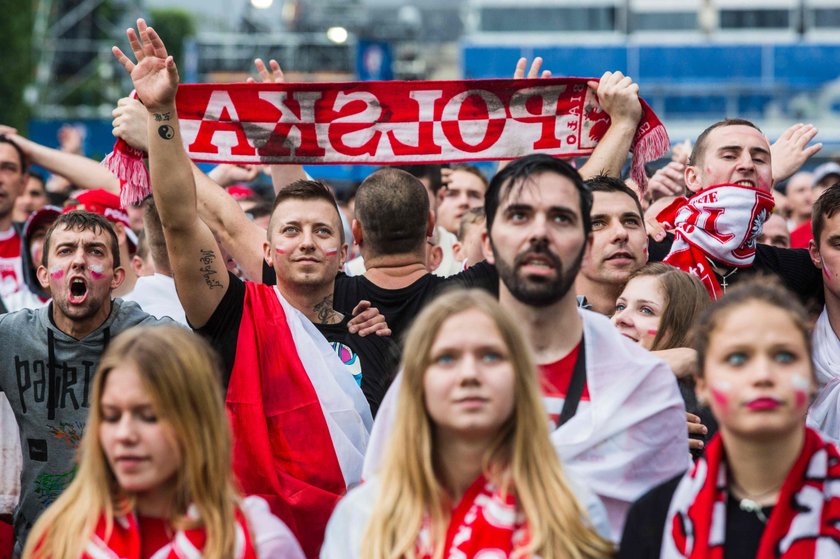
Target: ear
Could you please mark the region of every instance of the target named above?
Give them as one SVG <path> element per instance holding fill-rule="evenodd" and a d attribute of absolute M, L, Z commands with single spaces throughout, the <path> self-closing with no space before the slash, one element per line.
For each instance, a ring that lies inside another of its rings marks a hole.
<path fill-rule="evenodd" d="M 430 210 L 428 214 L 426 234 L 426 237 L 430 237 L 434 234 L 435 224 L 435 216 L 434 212 Z"/>
<path fill-rule="evenodd" d="M 39 265 L 36 271 L 37 278 L 40 284 L 43 289 L 47 289 L 50 287 L 49 282 L 49 273 L 46 267 Z"/>
<path fill-rule="evenodd" d="M 442 262 L 443 258 L 443 251 L 442 247 L 436 245 L 431 247 L 429 251 L 428 256 L 427 268 L 430 273 L 435 271 L 439 267 Z"/>
<path fill-rule="evenodd" d="M 821 269 L 823 268 L 823 265 L 819 249 L 815 240 L 809 240 L 808 252 L 812 262 L 816 268 Z"/>
<path fill-rule="evenodd" d="M 271 244 L 267 240 L 263 242 L 264 260 L 268 266 L 273 268 L 273 261 L 271 249 Z"/>
<path fill-rule="evenodd" d="M 360 223 L 354 218 L 351 223 L 351 231 L 354 242 L 359 246 L 361 246 L 363 239 L 362 227 Z"/>
<path fill-rule="evenodd" d="M 463 261 L 466 257 L 462 254 L 463 248 L 463 244 L 459 241 L 455 241 L 451 246 L 454 258 L 458 261 Z"/>
<path fill-rule="evenodd" d="M 121 266 L 114 269 L 113 277 L 111 283 L 111 287 L 112 291 L 117 289 L 124 282 L 126 275 L 126 270 Z"/>
<path fill-rule="evenodd" d="M 347 260 L 348 250 L 348 244 L 344 243 L 341 247 L 339 254 L 339 265 L 342 270 Z"/>
<path fill-rule="evenodd" d="M 492 248 L 490 240 L 489 235 L 486 229 L 481 232 L 482 252 L 484 257 L 487 262 L 491 264 L 495 264 L 495 259 Z"/>
<path fill-rule="evenodd" d="M 130 265 L 135 274 L 139 276 L 143 268 L 143 262 L 141 258 L 135 254 L 130 261 Z"/>
<path fill-rule="evenodd" d="M 699 192 L 702 188 L 702 183 L 696 166 L 687 165 L 684 172 L 684 177 L 686 185 L 689 191 L 693 193 Z"/>

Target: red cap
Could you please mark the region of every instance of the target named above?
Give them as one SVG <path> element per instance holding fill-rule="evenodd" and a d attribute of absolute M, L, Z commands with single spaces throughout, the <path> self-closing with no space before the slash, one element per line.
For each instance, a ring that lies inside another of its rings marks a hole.
<path fill-rule="evenodd" d="M 256 198 L 256 192 L 249 187 L 242 185 L 232 185 L 234 186 L 227 187 L 226 190 L 236 201 Z"/>
<path fill-rule="evenodd" d="M 81 210 L 95 213 L 104 217 L 113 223 L 120 223 L 124 225 L 125 233 L 130 245 L 129 249 L 131 253 L 135 252 L 138 242 L 136 234 L 131 229 L 129 215 L 122 209 L 119 196 L 103 189 L 93 189 L 79 192 L 70 200 L 76 200 L 76 204 L 71 203 L 64 208 L 63 213 L 67 213 L 76 210 Z"/>

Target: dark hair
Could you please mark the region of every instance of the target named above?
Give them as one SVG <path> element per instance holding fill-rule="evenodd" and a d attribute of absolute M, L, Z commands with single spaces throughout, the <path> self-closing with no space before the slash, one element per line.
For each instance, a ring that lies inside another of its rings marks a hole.
<path fill-rule="evenodd" d="M 473 175 L 477 177 L 482 183 L 486 189 L 489 183 L 487 179 L 481 171 L 476 166 L 468 164 L 460 164 L 452 167 L 451 169 L 454 173 L 454 171 L 460 171 L 468 173 Z"/>
<path fill-rule="evenodd" d="M 592 195 L 590 190 L 584 183 L 578 172 L 568 162 L 543 154 L 532 154 L 515 160 L 497 173 L 491 181 L 485 194 L 485 209 L 488 234 L 491 230 L 500 203 L 509 196 L 517 185 L 521 188 L 533 176 L 545 173 L 554 173 L 567 178 L 574 184 L 579 194 L 581 216 L 585 236 L 591 232 L 591 219 Z"/>
<path fill-rule="evenodd" d="M 96 235 L 106 231 L 111 242 L 111 249 L 114 269 L 120 266 L 120 255 L 117 237 L 113 226 L 109 220 L 104 217 L 94 213 L 81 210 L 75 210 L 61 214 L 48 230 L 44 241 L 41 264 L 47 268 L 48 258 L 52 234 L 59 227 L 63 227 L 64 231 L 75 230 L 80 232 L 87 231 L 93 231 Z"/>
<path fill-rule="evenodd" d="M 436 195 L 442 186 L 441 169 L 443 165 L 437 164 L 422 164 L 420 165 L 406 165 L 392 167 L 406 172 L 419 180 L 427 179 L 429 185 L 429 189 Z"/>
<path fill-rule="evenodd" d="M 814 241 L 819 249 L 820 237 L 825 226 L 826 219 L 831 219 L 840 208 L 840 181 L 824 190 L 812 206 L 812 211 L 811 224 Z"/>
<path fill-rule="evenodd" d="M 395 168 L 384 168 L 373 173 L 364 180 L 357 191 L 355 205 L 355 217 L 362 229 L 365 243 L 371 251 L 378 255 L 406 254 L 416 251 L 425 243 L 429 211 L 429 199 L 425 189 L 418 179 L 406 172 Z"/>
<path fill-rule="evenodd" d="M 612 193 L 617 192 L 625 194 L 633 200 L 637 208 L 639 216 L 643 221 L 644 217 L 644 212 L 642 208 L 641 203 L 635 191 L 628 187 L 624 181 L 619 178 L 606 175 L 598 175 L 583 181 L 591 192 L 601 192 Z"/>
<path fill-rule="evenodd" d="M 787 313 L 802 336 L 809 356 L 811 355 L 811 328 L 807 313 L 794 294 L 784 287 L 775 276 L 757 275 L 734 286 L 719 300 L 711 305 L 701 316 L 694 329 L 694 346 L 697 352 L 697 375 L 703 376 L 711 336 L 730 312 L 737 308 L 753 302 L 763 303 Z M 762 328 L 761 324 L 756 324 L 755 328 Z"/>
<path fill-rule="evenodd" d="M 483 205 L 478 207 L 470 208 L 464 213 L 460 221 L 457 236 L 459 241 L 463 242 L 467 229 L 471 225 L 482 225 L 487 222 Z"/>
<path fill-rule="evenodd" d="M 275 213 L 278 206 L 283 202 L 291 199 L 298 200 L 322 200 L 331 204 L 335 211 L 338 222 L 338 232 L 342 245 L 346 242 L 340 211 L 337 205 L 336 199 L 331 190 L 325 183 L 315 180 L 300 179 L 289 184 L 280 189 L 277 193 L 272 206 L 268 235 L 270 236 Z"/>
<path fill-rule="evenodd" d="M 646 265 L 632 273 L 628 279 L 628 283 L 637 277 L 655 277 L 658 281 L 665 298 L 658 328 L 650 349 L 653 351 L 692 346 L 691 336 L 694 325 L 701 313 L 711 305 L 711 298 L 702 283 L 697 277 L 665 263 L 658 262 Z"/>
<path fill-rule="evenodd" d="M 250 216 L 251 219 L 256 219 L 261 217 L 270 216 L 273 212 L 273 208 L 271 203 L 267 202 L 260 202 L 245 212 Z"/>
<path fill-rule="evenodd" d="M 28 173 L 29 162 L 21 147 L 17 143 L 13 141 L 6 135 L 0 134 L 0 143 L 5 143 L 11 145 L 17 153 L 19 157 L 19 161 L 21 166 L 21 173 Z"/>
<path fill-rule="evenodd" d="M 704 151 L 708 135 L 714 130 L 721 127 L 730 126 L 747 126 L 761 132 L 760 128 L 750 121 L 739 118 L 728 118 L 717 122 L 706 128 L 698 137 L 689 157 L 688 164 L 693 166 L 697 164 Z"/>

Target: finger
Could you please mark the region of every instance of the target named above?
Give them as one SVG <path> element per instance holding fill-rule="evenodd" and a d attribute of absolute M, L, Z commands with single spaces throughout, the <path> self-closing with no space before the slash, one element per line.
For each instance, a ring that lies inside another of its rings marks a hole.
<path fill-rule="evenodd" d="M 625 89 L 630 87 L 631 86 L 633 82 L 631 78 L 628 76 L 626 76 L 620 80 L 616 85 L 617 88 Z"/>
<path fill-rule="evenodd" d="M 117 105 L 118 107 L 122 107 L 129 104 L 131 98 L 127 97 L 123 97 L 118 100 Z"/>
<path fill-rule="evenodd" d="M 129 42 L 129 45 L 132 50 L 136 60 L 139 62 L 144 57 L 142 44 L 138 36 L 136 31 L 132 28 L 128 28 L 126 31 L 126 35 Z"/>
<path fill-rule="evenodd" d="M 249 77 L 246 79 L 246 83 L 256 83 L 256 81 L 253 77 Z"/>
<path fill-rule="evenodd" d="M 149 27 L 147 30 L 147 34 L 150 40 L 154 55 L 155 56 L 165 59 L 169 57 L 165 45 L 160 37 L 153 28 Z"/>
<path fill-rule="evenodd" d="M 700 424 L 701 420 L 699 416 L 695 414 L 688 412 L 686 412 L 686 419 L 689 423 L 693 423 Z"/>
<path fill-rule="evenodd" d="M 264 63 L 260 58 L 256 58 L 254 61 L 255 66 L 262 82 L 266 82 L 270 81 L 270 77 L 267 69 Z"/>
<path fill-rule="evenodd" d="M 802 146 L 807 145 L 817 134 L 819 130 L 814 127 L 810 126 L 806 126 L 797 131 L 798 138 L 797 139 L 797 143 Z"/>
<path fill-rule="evenodd" d="M 371 307 L 370 301 L 365 300 L 361 300 L 353 309 L 351 313 L 354 317 L 363 312 Z"/>
<path fill-rule="evenodd" d="M 528 73 L 528 79 L 536 78 L 539 76 L 543 61 L 542 57 L 535 57 L 533 61 L 530 69 Z"/>
<path fill-rule="evenodd" d="M 599 85 L 600 81 L 591 80 L 587 82 L 587 87 L 593 91 L 593 92 L 597 92 Z"/>
<path fill-rule="evenodd" d="M 524 78 L 525 74 L 525 70 L 527 66 L 527 58 L 521 57 L 517 62 L 515 69 L 514 75 L 514 79 L 520 79 Z"/>
<path fill-rule="evenodd" d="M 278 62 L 274 59 L 270 59 L 269 64 L 271 68 L 274 81 L 279 83 L 285 81 L 284 75 L 282 70 Z"/>
<path fill-rule="evenodd" d="M 705 445 L 703 441 L 698 439 L 689 439 L 689 446 L 690 450 L 701 450 L 703 449 Z"/>
<path fill-rule="evenodd" d="M 699 423 L 688 423 L 688 433 L 692 435 L 705 435 L 707 432 L 707 428 L 703 425 Z"/>
<path fill-rule="evenodd" d="M 117 60 L 124 68 L 129 74 L 134 70 L 135 64 L 116 46 L 112 47 L 113 54 Z"/>
<path fill-rule="evenodd" d="M 806 149 L 805 149 L 803 153 L 805 154 L 808 159 L 817 153 L 823 148 L 823 144 L 822 143 L 818 143 Z"/>
<path fill-rule="evenodd" d="M 541 76 L 541 78 L 550 78 L 551 76 L 552 75 L 550 70 L 543 70 Z"/>
<path fill-rule="evenodd" d="M 392 335 L 392 333 L 391 329 L 386 327 L 387 328 L 382 328 L 376 331 L 376 335 L 383 337 Z"/>

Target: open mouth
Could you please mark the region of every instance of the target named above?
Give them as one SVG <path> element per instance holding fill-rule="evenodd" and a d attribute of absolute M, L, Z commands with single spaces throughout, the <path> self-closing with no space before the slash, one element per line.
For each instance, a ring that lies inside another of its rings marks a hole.
<path fill-rule="evenodd" d="M 606 260 L 632 260 L 633 258 L 629 252 L 625 252 L 621 251 L 623 252 L 618 252 L 613 254 L 609 256 Z"/>
<path fill-rule="evenodd" d="M 735 184 L 740 186 L 744 186 L 748 187 L 755 188 L 755 184 L 753 181 L 749 180 L 741 180 L 734 183 Z"/>
<path fill-rule="evenodd" d="M 76 304 L 82 303 L 86 298 L 88 291 L 85 281 L 81 278 L 73 278 L 70 283 L 70 291 L 69 302 Z"/>

